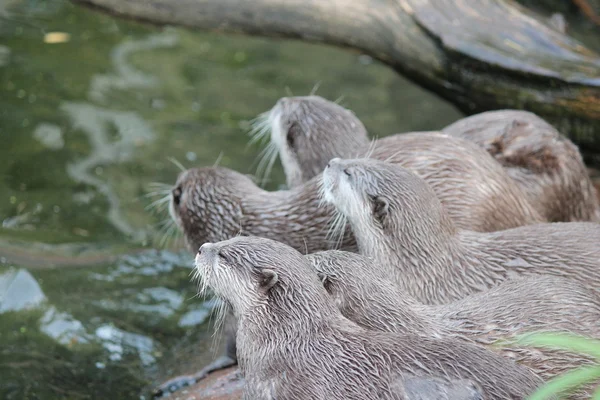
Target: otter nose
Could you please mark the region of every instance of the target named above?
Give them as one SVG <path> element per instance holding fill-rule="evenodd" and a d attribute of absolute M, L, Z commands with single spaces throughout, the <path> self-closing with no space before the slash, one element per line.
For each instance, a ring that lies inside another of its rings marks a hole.
<path fill-rule="evenodd" d="M 212 243 L 207 242 L 200 246 L 199 250 L 198 251 L 198 255 L 202 255 L 201 254 L 205 255 L 209 255 L 210 253 L 214 253 L 215 249 L 215 245 Z"/>
<path fill-rule="evenodd" d="M 327 168 L 329 168 L 338 164 L 341 160 L 341 159 L 336 157 L 336 158 L 331 159 L 327 164 Z"/>

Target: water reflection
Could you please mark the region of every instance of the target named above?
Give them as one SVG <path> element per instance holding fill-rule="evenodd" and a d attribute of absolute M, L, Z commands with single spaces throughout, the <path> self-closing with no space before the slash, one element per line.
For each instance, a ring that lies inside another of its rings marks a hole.
<path fill-rule="evenodd" d="M 163 47 L 171 47 L 177 44 L 178 38 L 176 34 L 172 33 L 165 33 L 161 34 L 154 34 L 139 40 L 126 41 L 116 46 L 111 52 L 111 60 L 116 73 L 93 75 L 88 93 L 89 99 L 100 103 L 106 102 L 106 94 L 113 89 L 128 90 L 133 90 L 153 87 L 160 82 L 155 76 L 143 72 L 133 66 L 129 62 L 129 57 L 134 53 L 139 51 L 150 50 Z"/>
<path fill-rule="evenodd" d="M 64 103 L 60 108 L 68 114 L 72 124 L 72 128 L 82 130 L 88 138 L 91 146 L 91 151 L 86 157 L 73 163 L 67 164 L 67 172 L 73 180 L 93 186 L 97 191 L 108 199 L 109 205 L 107 217 L 111 224 L 123 234 L 133 237 L 135 241 L 142 241 L 146 236 L 146 232 L 142 230 L 136 230 L 128 223 L 120 208 L 120 200 L 110 185 L 101 178 L 104 165 L 122 163 L 131 160 L 137 147 L 143 146 L 154 139 L 155 135 L 152 129 L 141 117 L 134 113 L 114 111 L 83 103 Z"/>

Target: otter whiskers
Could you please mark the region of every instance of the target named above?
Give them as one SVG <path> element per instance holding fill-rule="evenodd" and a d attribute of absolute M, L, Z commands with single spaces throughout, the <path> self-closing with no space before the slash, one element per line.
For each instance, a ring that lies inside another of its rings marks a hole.
<path fill-rule="evenodd" d="M 247 133 L 251 138 L 247 146 L 249 146 L 255 143 L 261 142 L 261 144 L 265 144 L 269 140 L 270 134 L 270 111 L 262 113 L 255 118 L 250 122 L 251 126 L 251 130 Z"/>
<path fill-rule="evenodd" d="M 152 214 L 157 215 L 164 214 L 168 209 L 170 203 L 172 187 L 170 185 L 158 182 L 153 182 L 148 185 L 155 190 L 144 195 L 144 197 L 150 197 L 148 198 L 159 197 L 144 208 Z M 181 238 L 181 233 L 177 227 L 175 221 L 168 215 L 155 226 L 158 228 L 155 234 L 155 242 L 160 248 L 165 248 L 172 244 L 176 240 Z"/>
<path fill-rule="evenodd" d="M 326 241 L 335 243 L 335 249 L 340 248 L 343 241 L 346 228 L 348 222 L 346 216 L 334 208 L 333 213 L 327 224 L 328 230 L 326 237 Z M 327 189 L 322 178 L 318 180 L 319 207 L 330 207 L 329 202 L 326 198 Z"/>
<path fill-rule="evenodd" d="M 257 170 L 256 169 L 257 178 L 260 182 L 261 187 L 267 182 L 271 172 L 273 166 L 278 156 L 278 148 L 276 144 L 270 141 L 267 146 L 259 153 L 257 160 L 259 160 Z"/>

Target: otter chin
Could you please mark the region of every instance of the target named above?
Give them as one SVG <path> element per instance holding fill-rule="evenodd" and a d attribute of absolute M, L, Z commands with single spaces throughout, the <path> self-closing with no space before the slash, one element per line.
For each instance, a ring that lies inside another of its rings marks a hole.
<path fill-rule="evenodd" d="M 196 258 L 196 269 L 215 294 L 230 304 L 239 320 L 237 332 L 239 366 L 245 381 L 244 399 L 337 399 L 392 400 L 420 398 L 453 399 L 504 399 L 525 398 L 543 382 L 539 377 L 513 362 L 477 346 L 449 338 L 434 338 L 418 335 L 368 331 L 342 316 L 304 256 L 292 248 L 277 241 L 256 237 L 237 237 L 221 242 L 203 244 Z"/>
<path fill-rule="evenodd" d="M 400 166 L 371 159 L 349 160 L 332 159 L 323 173 L 323 197 L 349 220 L 361 254 L 371 257 L 376 263 L 386 266 L 395 282 L 419 301 L 430 304 L 440 304 L 460 299 L 470 294 L 482 291 L 513 277 L 537 275 L 556 275 L 574 280 L 600 294 L 600 224 L 585 222 L 539 224 L 488 233 L 458 230 L 431 188 L 417 175 Z"/>

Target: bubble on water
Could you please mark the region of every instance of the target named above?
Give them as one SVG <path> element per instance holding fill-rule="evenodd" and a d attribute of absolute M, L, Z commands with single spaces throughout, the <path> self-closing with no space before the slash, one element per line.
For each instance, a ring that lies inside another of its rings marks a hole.
<path fill-rule="evenodd" d="M 8 46 L 0 45 L 0 67 L 4 66 L 8 64 L 10 60 L 11 50 Z"/>
<path fill-rule="evenodd" d="M 46 147 L 53 150 L 57 150 L 63 148 L 65 143 L 63 138 L 63 134 L 61 128 L 56 125 L 48 123 L 40 123 L 36 128 L 33 133 L 33 137 Z"/>
<path fill-rule="evenodd" d="M 191 151 L 186 153 L 186 159 L 191 162 L 195 161 L 197 158 L 197 154 L 194 152 Z"/>

